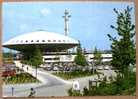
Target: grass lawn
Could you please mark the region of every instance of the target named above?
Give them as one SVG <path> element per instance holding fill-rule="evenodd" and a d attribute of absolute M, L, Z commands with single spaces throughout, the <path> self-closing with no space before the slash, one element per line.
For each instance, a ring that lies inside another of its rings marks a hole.
<path fill-rule="evenodd" d="M 22 74 L 17 74 L 14 76 L 6 78 L 3 78 L 4 83 L 7 84 L 15 84 L 28 83 L 36 83 L 40 81 L 34 78 L 36 77 L 34 77 L 27 73 L 20 73 Z"/>
<path fill-rule="evenodd" d="M 69 79 L 73 79 L 76 78 L 89 76 L 98 74 L 100 73 L 96 72 L 93 74 L 92 72 L 86 71 L 72 71 L 70 72 L 61 72 L 51 73 L 53 74 L 67 80 Z"/>

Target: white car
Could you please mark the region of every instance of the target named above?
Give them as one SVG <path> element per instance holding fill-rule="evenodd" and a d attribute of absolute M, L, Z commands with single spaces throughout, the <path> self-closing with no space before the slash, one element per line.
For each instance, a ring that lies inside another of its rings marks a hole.
<path fill-rule="evenodd" d="M 109 66 L 105 66 L 104 68 L 105 70 L 109 70 Z"/>
<path fill-rule="evenodd" d="M 98 66 L 97 69 L 99 70 L 103 70 L 103 66 Z"/>
<path fill-rule="evenodd" d="M 55 66 L 53 69 L 53 71 L 59 71 L 59 68 Z"/>

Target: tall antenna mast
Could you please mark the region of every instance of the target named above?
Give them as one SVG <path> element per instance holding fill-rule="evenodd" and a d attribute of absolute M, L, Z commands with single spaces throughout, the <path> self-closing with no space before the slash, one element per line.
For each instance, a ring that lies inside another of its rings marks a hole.
<path fill-rule="evenodd" d="M 69 28 L 68 30 L 69 26 L 68 24 L 69 18 L 72 16 L 70 15 L 69 14 L 69 13 L 67 9 L 65 9 L 64 16 L 63 15 L 64 21 L 64 30 L 65 36 L 67 36 L 69 32 Z"/>

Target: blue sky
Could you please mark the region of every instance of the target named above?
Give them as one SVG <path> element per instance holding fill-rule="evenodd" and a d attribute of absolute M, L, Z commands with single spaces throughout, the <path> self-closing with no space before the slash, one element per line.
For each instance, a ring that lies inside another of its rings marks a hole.
<path fill-rule="evenodd" d="M 69 36 L 73 37 L 74 38 L 80 40 L 82 47 L 84 47 L 88 50 L 92 50 L 95 46 L 99 49 L 103 50 L 108 49 L 110 49 L 111 42 L 110 42 L 108 37 L 107 36 L 108 33 L 111 33 L 112 35 L 116 35 L 116 31 L 110 28 L 110 25 L 116 25 L 116 19 L 117 15 L 114 13 L 113 8 L 115 8 L 121 11 L 127 7 L 128 5 L 132 7 L 133 7 L 132 14 L 132 20 L 134 23 L 135 19 L 134 8 L 134 4 L 129 2 L 129 3 L 125 2 L 121 3 L 117 2 L 105 2 L 107 3 L 101 2 L 81 3 L 75 3 L 71 2 L 66 3 L 60 2 L 56 3 L 44 2 L 28 2 L 24 3 L 4 3 L 3 6 L 3 42 L 4 42 L 14 37 L 22 34 L 39 30 L 45 30 L 51 32 L 55 32 L 59 33 L 64 34 L 64 21 L 62 17 L 64 14 L 64 9 L 68 9 L 71 15 L 71 17 L 69 23 Z"/>

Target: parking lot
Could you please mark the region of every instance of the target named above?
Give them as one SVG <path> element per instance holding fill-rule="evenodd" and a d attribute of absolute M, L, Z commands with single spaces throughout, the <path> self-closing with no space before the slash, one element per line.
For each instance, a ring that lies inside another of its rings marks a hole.
<path fill-rule="evenodd" d="M 50 72 L 55 71 L 69 71 L 67 72 L 72 71 L 80 71 L 78 70 L 85 71 L 89 71 L 102 70 L 108 70 L 113 69 L 111 66 L 107 65 L 103 65 L 91 66 L 93 65 L 85 66 L 79 66 L 75 65 L 71 66 L 65 66 L 59 65 L 55 64 L 57 65 L 46 65 L 40 66 L 40 68 L 46 71 L 52 71 Z"/>

